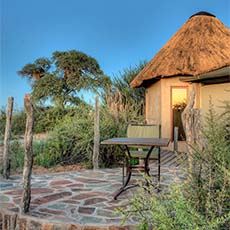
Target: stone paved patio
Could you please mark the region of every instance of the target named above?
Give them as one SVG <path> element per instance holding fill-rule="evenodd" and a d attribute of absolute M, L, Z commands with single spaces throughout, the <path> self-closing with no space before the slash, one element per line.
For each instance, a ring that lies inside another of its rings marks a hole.
<path fill-rule="evenodd" d="M 119 197 L 117 201 L 113 200 L 114 193 L 121 185 L 121 169 L 116 168 L 114 169 L 86 170 L 82 170 L 78 172 L 61 173 L 41 175 L 32 175 L 32 195 L 30 216 L 45 219 L 51 222 L 58 222 L 76 223 L 84 225 L 120 225 L 121 217 L 115 210 L 119 207 L 125 207 L 129 204 L 129 200 L 135 192 L 139 191 L 135 189 L 132 189 Z M 14 176 L 8 181 L 1 179 L 0 184 L 0 205 L 1 209 L 6 209 L 15 212 L 19 212 L 19 204 L 21 199 L 22 189 L 21 176 Z M 167 162 L 165 162 L 163 158 L 162 175 L 162 187 L 169 185 L 172 181 L 179 180 L 179 170 L 173 162 L 173 154 L 170 159 L 167 156 Z M 156 169 L 157 164 L 152 164 L 152 174 Z M 131 219 L 128 224 L 134 225 L 135 221 Z M 137 175 L 135 181 L 142 177 Z"/>

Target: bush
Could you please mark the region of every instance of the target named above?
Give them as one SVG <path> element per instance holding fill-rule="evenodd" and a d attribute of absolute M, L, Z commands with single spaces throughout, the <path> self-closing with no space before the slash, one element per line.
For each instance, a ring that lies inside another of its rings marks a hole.
<path fill-rule="evenodd" d="M 173 186 L 168 194 L 156 194 L 154 187 L 145 187 L 139 190 L 139 191 L 130 202 L 130 204 L 126 210 L 120 208 L 119 212 L 123 214 L 125 220 L 132 218 L 139 222 L 139 229 L 144 230 L 152 229 L 155 230 L 169 230 L 173 229 L 178 230 L 202 230 L 227 229 L 226 223 L 230 218 L 229 212 L 225 214 L 220 217 L 216 217 L 211 219 L 206 218 L 202 213 L 198 212 L 188 198 L 184 195 L 183 191 L 183 187 L 177 186 Z M 225 227 L 222 226 L 225 224 Z"/>
<path fill-rule="evenodd" d="M 82 105 L 75 109 L 74 114 L 64 116 L 62 120 L 57 123 L 53 130 L 49 133 L 49 137 L 41 154 L 37 155 L 36 160 L 36 164 L 41 164 L 44 166 L 49 167 L 53 165 L 61 163 L 61 164 L 84 163 L 91 167 L 92 165 L 91 158 L 92 160 L 94 131 L 94 112 L 92 107 L 88 105 Z M 101 141 L 110 138 L 120 136 L 126 136 L 126 130 L 127 124 L 121 113 L 118 118 L 113 116 L 106 107 L 101 107 L 100 114 L 100 135 Z M 100 165 L 103 167 L 111 166 L 117 163 L 120 159 L 120 149 L 114 146 L 104 146 L 100 145 Z"/>
<path fill-rule="evenodd" d="M 93 112 L 88 109 L 84 108 L 83 110 L 77 110 L 79 111 L 78 115 L 77 112 L 73 117 L 68 115 L 64 117 L 62 121 L 58 122 L 58 123 L 50 134 L 49 138 L 47 141 L 46 146 L 44 150 L 44 153 L 40 154 L 38 159 L 42 160 L 48 164 L 43 166 L 49 166 L 60 163 L 64 164 L 67 163 L 74 163 L 85 162 L 85 163 L 90 161 L 93 149 Z"/>
<path fill-rule="evenodd" d="M 54 119 L 53 114 L 49 124 L 49 119 L 44 118 L 49 112 L 47 111 L 40 114 L 41 119 L 38 123 L 49 126 L 54 125 L 54 128 L 49 133 L 48 139 L 44 141 L 34 141 L 33 147 L 35 164 L 45 167 L 50 167 L 59 164 L 66 164 L 83 163 L 88 167 L 92 167 L 92 162 L 91 162 L 93 150 L 94 126 L 94 111 L 92 106 L 86 104 L 82 104 L 74 108 L 69 108 L 65 111 L 59 112 L 63 115 L 59 114 L 55 121 L 56 125 L 53 124 Z M 115 117 L 106 106 L 101 106 L 100 111 L 100 133 L 101 141 L 109 138 L 121 136 L 126 136 L 127 120 L 127 112 L 121 113 Z M 99 159 L 101 167 L 110 167 L 117 164 L 121 158 L 121 152 L 119 148 L 115 146 L 106 146 L 100 145 L 100 154 Z M 134 120 L 141 120 L 143 116 L 138 116 L 134 111 L 129 113 L 128 118 Z M 54 108 L 52 114 L 58 113 Z M 40 125 L 40 130 L 44 130 Z M 35 128 L 39 126 L 36 126 L 36 120 L 35 121 Z M 36 115 L 35 119 L 39 117 Z"/>
<path fill-rule="evenodd" d="M 18 110 L 13 112 L 12 123 L 12 133 L 11 133 L 13 138 L 18 135 L 20 135 L 24 133 L 25 131 L 25 125 L 26 117 L 24 111 L 23 111 Z M 0 114 L 0 140 L 3 140 L 4 138 L 4 134 L 6 122 L 6 114 L 4 109 L 1 109 Z"/>
<path fill-rule="evenodd" d="M 72 109 L 62 109 L 54 107 L 40 107 L 36 106 L 35 109 L 35 116 L 34 129 L 34 133 L 40 133 L 49 131 L 53 129 L 59 121 L 63 119 L 63 117 L 67 114 L 72 114 Z"/>
<path fill-rule="evenodd" d="M 14 172 L 17 169 L 22 169 L 24 164 L 24 149 L 21 142 L 19 140 L 15 140 L 11 142 L 10 147 L 10 156 L 11 168 Z"/>
<path fill-rule="evenodd" d="M 61 110 L 57 108 L 51 107 L 35 107 L 35 111 L 34 115 L 35 119 L 34 126 L 34 133 L 39 133 L 46 132 L 52 129 L 58 122 L 60 120 L 67 114 L 72 114 L 72 109 L 69 109 Z M 26 115 L 24 110 L 15 110 L 13 111 L 12 124 L 12 138 L 16 138 L 17 136 L 25 134 Z M 5 109 L 1 109 L 0 112 L 0 140 L 3 140 L 6 121 L 6 116 Z"/>
<path fill-rule="evenodd" d="M 10 143 L 10 160 L 11 170 L 14 171 L 20 170 L 23 169 L 24 163 L 24 148 L 22 143 L 23 142 L 18 139 L 14 140 Z M 33 144 L 33 148 L 34 160 L 35 164 L 43 166 L 50 166 L 50 159 L 44 158 L 42 158 L 44 150 L 46 146 L 46 142 L 44 141 L 34 141 Z"/>
<path fill-rule="evenodd" d="M 50 131 L 49 137 L 44 147 L 43 152 L 37 155 L 36 159 L 36 163 L 48 167 L 60 163 L 73 163 L 79 162 L 86 161 L 90 158 L 87 154 L 90 147 L 89 144 L 92 140 L 92 120 L 90 114 L 89 108 L 83 108 L 86 110 L 78 110 L 79 113 L 73 116 L 65 115 L 61 121 L 57 122 L 57 124 L 51 132 Z"/>
<path fill-rule="evenodd" d="M 194 146 L 194 151 L 192 163 L 192 169 L 187 186 L 184 187 L 185 194 L 190 200 L 193 206 L 208 219 L 212 219 L 216 217 L 220 217 L 230 211 L 230 205 L 229 201 L 230 193 L 230 141 L 228 138 L 228 133 L 226 128 L 230 123 L 229 117 L 230 109 L 224 116 L 216 114 L 211 105 L 208 116 L 206 118 L 206 123 L 203 132 L 203 138 L 202 142 L 205 143 L 204 147 L 200 147 Z"/>
<path fill-rule="evenodd" d="M 4 136 L 5 125 L 6 119 L 6 115 L 4 110 L 3 107 L 0 111 L 0 141 L 3 142 Z"/>
<path fill-rule="evenodd" d="M 36 165 L 42 166 L 45 167 L 49 167 L 50 165 L 51 160 L 46 156 L 45 157 L 43 153 L 44 153 L 46 146 L 46 141 L 34 141 L 33 144 L 34 163 Z"/>
<path fill-rule="evenodd" d="M 230 110 L 226 111 L 225 115 L 218 116 L 211 107 L 208 117 L 206 119 L 206 124 L 203 131 L 203 143 L 205 143 L 205 148 L 196 146 L 193 146 L 194 150 L 194 154 L 192 160 L 192 170 L 187 170 L 187 179 L 179 186 L 173 186 L 170 190 L 169 194 L 156 194 L 154 187 L 145 188 L 132 199 L 130 207 L 126 210 L 121 210 L 125 219 L 132 217 L 136 218 L 139 222 L 140 229 L 160 229 L 165 230 L 178 229 L 184 229 L 188 230 L 199 229 L 211 230 L 218 229 L 230 229 L 230 204 L 229 200 L 230 196 L 230 143 L 228 130 Z"/>

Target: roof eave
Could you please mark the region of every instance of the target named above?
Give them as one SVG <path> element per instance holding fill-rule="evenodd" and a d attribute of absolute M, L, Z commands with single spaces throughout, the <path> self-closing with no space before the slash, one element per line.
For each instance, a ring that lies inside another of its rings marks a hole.
<path fill-rule="evenodd" d="M 210 72 L 201 74 L 199 75 L 183 77 L 180 77 L 180 80 L 186 82 L 197 82 L 207 79 L 211 79 L 220 78 L 226 76 L 230 76 L 230 66 L 226 66 L 226 67 L 221 68 Z"/>

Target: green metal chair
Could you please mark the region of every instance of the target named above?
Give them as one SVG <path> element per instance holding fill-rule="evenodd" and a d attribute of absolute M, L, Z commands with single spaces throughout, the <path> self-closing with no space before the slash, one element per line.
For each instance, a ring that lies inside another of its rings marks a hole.
<path fill-rule="evenodd" d="M 127 137 L 132 138 L 160 138 L 161 136 L 161 126 L 159 125 L 137 124 L 129 124 L 127 128 Z M 142 146 L 138 147 L 134 146 L 136 147 L 132 147 L 130 151 L 132 159 L 139 161 L 139 165 L 142 164 L 147 155 L 148 149 L 141 147 Z M 157 160 L 158 158 L 158 154 L 160 150 L 160 148 L 156 148 L 158 149 L 154 149 L 151 155 L 150 160 Z M 123 165 L 122 175 L 123 173 L 123 181 L 124 183 L 125 162 Z"/>

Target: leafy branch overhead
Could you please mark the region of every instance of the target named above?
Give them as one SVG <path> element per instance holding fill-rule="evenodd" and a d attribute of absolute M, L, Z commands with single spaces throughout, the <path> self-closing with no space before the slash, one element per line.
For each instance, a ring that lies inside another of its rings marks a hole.
<path fill-rule="evenodd" d="M 98 63 L 94 58 L 83 53 L 75 50 L 69 51 L 57 51 L 53 53 L 51 59 L 44 58 L 40 58 L 36 60 L 32 63 L 26 64 L 18 73 L 20 76 L 29 78 L 32 84 L 32 94 L 34 99 L 38 101 L 45 101 L 49 99 L 57 105 L 64 107 L 68 103 L 73 104 L 79 101 L 77 93 L 81 90 L 90 90 L 95 92 L 101 88 L 105 88 L 106 86 L 110 84 L 110 79 L 106 76 L 105 76 Z"/>
<path fill-rule="evenodd" d="M 20 76 L 24 77 L 28 77 L 31 81 L 33 78 L 34 80 L 38 80 L 40 79 L 47 73 L 51 66 L 51 61 L 49 59 L 45 58 L 39 58 L 35 60 L 34 63 L 29 63 L 25 65 L 22 69 L 17 72 Z"/>

